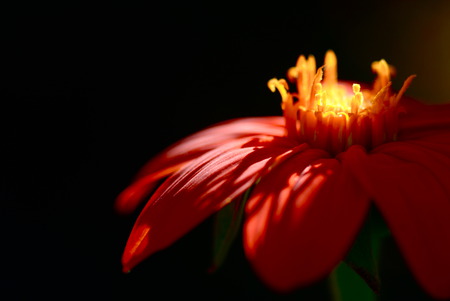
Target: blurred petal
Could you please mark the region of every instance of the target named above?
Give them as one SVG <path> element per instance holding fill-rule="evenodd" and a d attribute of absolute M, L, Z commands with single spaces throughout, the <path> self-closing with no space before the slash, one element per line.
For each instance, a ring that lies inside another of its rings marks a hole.
<path fill-rule="evenodd" d="M 450 181 L 450 159 L 446 153 L 432 147 L 436 142 L 402 143 L 398 142 L 386 144 L 376 149 L 373 154 L 366 156 L 361 152 L 352 154 L 361 161 L 359 176 L 373 196 L 376 204 L 385 218 L 387 223 L 418 282 L 433 296 L 439 298 L 450 298 Z"/>
<path fill-rule="evenodd" d="M 432 150 L 448 157 L 450 157 L 450 131 L 440 131 L 431 134 L 427 136 L 421 137 L 420 139 L 410 140 L 404 141 L 404 142 L 412 145 L 416 145 L 420 148 Z"/>
<path fill-rule="evenodd" d="M 366 215 L 369 203 L 367 196 L 345 166 L 353 160 L 343 154 L 341 163 L 335 159 L 320 159 L 327 156 L 323 151 L 316 149 L 305 151 L 293 156 L 278 166 L 262 179 L 255 188 L 247 205 L 247 217 L 244 229 L 244 241 L 246 254 L 253 264 L 256 271 L 267 284 L 279 291 L 287 291 L 309 284 L 326 276 L 344 257 L 356 235 Z"/>
<path fill-rule="evenodd" d="M 295 142 L 286 138 L 264 137 L 260 139 L 248 138 L 245 144 L 241 140 L 241 147 L 236 146 L 233 150 L 227 146 L 218 148 L 205 154 L 166 180 L 150 199 L 138 218 L 127 243 L 122 260 L 125 270 L 130 269 L 145 258 L 156 251 L 168 246 L 187 232 L 196 226 L 210 215 L 223 207 L 250 187 L 265 169 L 269 168 L 281 154 L 290 154 L 296 146 Z"/>
<path fill-rule="evenodd" d="M 236 139 L 258 135 L 281 136 L 285 133 L 284 124 L 284 119 L 281 117 L 262 117 L 258 118 L 245 118 L 228 121 L 206 129 L 185 138 L 162 152 L 143 166 L 136 177 L 135 181 L 128 187 L 117 197 L 115 205 L 117 211 L 123 213 L 130 213 L 152 192 L 159 180 L 164 178 L 183 167 L 194 159 L 211 150 L 223 144 L 232 142 Z"/>
<path fill-rule="evenodd" d="M 448 132 L 450 125 L 450 104 L 440 104 L 428 105 L 412 99 L 404 98 L 401 104 L 405 108 L 405 113 L 400 114 L 400 119 L 398 139 L 402 141 L 427 137 L 432 134 L 439 132 Z"/>

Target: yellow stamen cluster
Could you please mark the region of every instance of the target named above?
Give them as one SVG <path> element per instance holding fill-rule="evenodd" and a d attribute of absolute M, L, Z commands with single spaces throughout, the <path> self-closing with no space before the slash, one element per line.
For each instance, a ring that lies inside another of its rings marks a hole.
<path fill-rule="evenodd" d="M 296 92 L 290 92 L 289 83 L 283 79 L 271 79 L 267 84 L 273 92 L 278 90 L 282 97 L 282 107 L 286 121 L 287 136 L 308 143 L 315 147 L 323 148 L 335 154 L 340 152 L 355 144 L 363 145 L 367 148 L 373 148 L 382 143 L 395 140 L 397 132 L 397 119 L 398 111 L 397 104 L 411 82 L 414 76 L 408 77 L 398 94 L 391 93 L 391 76 L 395 70 L 383 60 L 372 63 L 372 71 L 378 75 L 371 89 L 362 89 L 359 84 L 340 84 L 337 79 L 337 61 L 335 53 L 329 50 L 325 56 L 324 65 L 316 70 L 316 62 L 314 56 L 305 57 L 301 55 L 297 61 L 296 65 L 288 70 L 287 77 L 290 83 L 296 88 Z"/>

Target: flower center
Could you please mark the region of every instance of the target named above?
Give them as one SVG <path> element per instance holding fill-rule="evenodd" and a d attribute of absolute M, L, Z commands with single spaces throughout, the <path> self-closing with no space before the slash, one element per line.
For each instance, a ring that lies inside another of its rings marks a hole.
<path fill-rule="evenodd" d="M 287 136 L 309 144 L 313 147 L 324 149 L 333 154 L 337 154 L 345 150 L 352 145 L 358 144 L 370 149 L 384 143 L 396 140 L 398 129 L 398 115 L 401 109 L 398 105 L 399 101 L 415 76 L 413 75 L 407 78 L 399 92 L 395 95 L 391 90 L 391 76 L 393 69 L 383 60 L 372 63 L 372 69 L 377 75 L 372 89 L 362 89 L 360 84 L 352 84 L 337 82 L 337 60 L 334 52 L 328 51 L 325 56 L 325 65 L 317 69 L 314 56 L 300 56 L 295 67 L 290 68 L 287 75 L 290 84 L 296 88 L 296 92 L 290 92 L 289 83 L 283 79 L 271 79 L 267 84 L 272 91 L 278 90 L 282 97 L 282 107 L 286 123 Z"/>

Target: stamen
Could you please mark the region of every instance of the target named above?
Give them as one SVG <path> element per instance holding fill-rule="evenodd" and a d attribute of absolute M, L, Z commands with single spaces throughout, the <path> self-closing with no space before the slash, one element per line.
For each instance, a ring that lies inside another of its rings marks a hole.
<path fill-rule="evenodd" d="M 296 67 L 297 73 L 297 89 L 299 101 L 299 105 L 305 107 L 309 107 L 308 104 L 310 97 L 311 86 L 314 80 L 316 71 L 316 64 L 314 56 L 310 55 L 307 60 L 302 54 L 297 61 Z"/>
<path fill-rule="evenodd" d="M 316 109 L 317 102 L 316 98 L 318 93 L 319 95 L 322 91 L 322 87 L 321 83 L 320 83 L 323 77 L 323 68 L 325 67 L 321 66 L 317 71 L 314 77 L 313 83 L 312 84 L 311 93 L 309 99 L 309 106 L 307 106 L 307 108 L 312 110 Z M 320 94 L 319 97 L 320 99 Z"/>
<path fill-rule="evenodd" d="M 350 106 L 351 108 L 351 113 L 354 114 L 358 114 L 359 111 L 363 104 L 363 102 L 364 98 L 362 93 L 360 91 L 360 85 L 358 84 L 353 84 L 352 88 L 355 95 L 352 98 Z"/>
<path fill-rule="evenodd" d="M 297 78 L 298 75 L 298 71 L 296 67 L 291 67 L 288 69 L 287 76 L 288 80 L 291 82 L 295 82 Z"/>
<path fill-rule="evenodd" d="M 297 89 L 299 101 L 300 106 L 305 106 L 306 97 L 307 85 L 308 77 L 307 79 L 306 60 L 305 58 L 302 54 L 297 61 L 296 67 L 297 69 Z"/>
<path fill-rule="evenodd" d="M 316 70 L 316 61 L 314 56 L 313 55 L 309 55 L 307 61 L 308 69 L 309 73 L 309 77 L 310 81 L 309 84 L 311 84 L 311 82 L 314 78 L 315 80 Z"/>
<path fill-rule="evenodd" d="M 297 114 L 297 109 L 294 105 L 293 96 L 287 92 L 288 88 L 288 83 L 283 79 L 279 79 L 274 78 L 268 81 L 268 85 L 269 89 L 273 92 L 276 90 L 278 90 L 282 97 L 282 107 L 285 119 L 285 125 L 288 137 L 295 139 L 297 138 L 297 122 L 296 118 Z"/>
<path fill-rule="evenodd" d="M 375 90 L 379 90 L 386 86 L 389 83 L 390 79 L 390 70 L 389 66 L 386 61 L 383 58 L 382 60 L 373 62 L 371 66 L 373 71 L 373 72 L 377 73 L 377 77 L 374 84 L 374 88 Z"/>
<path fill-rule="evenodd" d="M 279 79 L 274 78 L 268 81 L 268 86 L 271 91 L 274 92 L 277 90 L 278 90 L 281 95 L 283 100 L 284 100 L 287 98 L 288 94 L 287 89 L 288 91 L 289 87 L 286 81 L 283 79 L 277 80 Z"/>
<path fill-rule="evenodd" d="M 316 62 L 314 56 L 300 56 L 295 67 L 290 68 L 287 75 L 289 80 L 297 87 L 297 92 L 290 92 L 287 82 L 282 79 L 271 79 L 267 84 L 273 92 L 278 90 L 282 97 L 282 106 L 286 124 L 287 136 L 302 143 L 307 143 L 312 147 L 324 149 L 333 154 L 338 154 L 353 145 L 357 144 L 369 149 L 389 141 L 395 141 L 398 130 L 398 116 L 400 109 L 396 106 L 415 76 L 408 77 L 397 95 L 391 92 L 391 77 L 394 68 L 388 65 L 384 59 L 372 64 L 372 69 L 377 75 L 372 89 L 362 89 L 360 84 L 354 84 L 350 86 L 344 83 L 340 85 L 337 80 L 337 58 L 332 50 L 326 52 L 324 65 L 316 70 Z"/>
<path fill-rule="evenodd" d="M 336 56 L 334 52 L 330 50 L 328 50 L 325 55 L 325 70 L 324 81 L 324 85 L 329 86 L 333 86 L 337 84 L 337 60 Z"/>
<path fill-rule="evenodd" d="M 380 90 L 379 91 L 371 101 L 372 106 L 371 107 L 371 112 L 374 113 L 378 113 L 383 109 L 386 104 L 385 105 L 384 100 L 388 100 L 387 94 L 389 93 L 389 89 L 391 85 L 391 82 L 388 82 L 386 86 L 385 86 Z"/>
<path fill-rule="evenodd" d="M 396 106 L 401 98 L 408 88 L 412 82 L 412 80 L 417 76 L 415 75 L 411 75 L 406 79 L 399 92 L 396 96 L 392 104 L 390 105 Z"/>

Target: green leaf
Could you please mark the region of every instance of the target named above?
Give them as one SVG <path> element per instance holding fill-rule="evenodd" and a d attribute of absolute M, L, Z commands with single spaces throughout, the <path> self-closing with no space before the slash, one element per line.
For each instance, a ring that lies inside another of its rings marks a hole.
<path fill-rule="evenodd" d="M 228 254 L 229 250 L 242 226 L 245 204 L 250 194 L 251 188 L 245 192 L 244 196 L 240 199 L 235 200 L 226 206 L 217 213 L 215 217 L 213 245 L 213 254 L 212 265 L 210 268 L 210 272 L 216 271 L 222 264 Z"/>
<path fill-rule="evenodd" d="M 329 287 L 331 296 L 333 301 L 374 301 L 378 299 L 376 294 L 373 291 L 367 284 L 362 277 L 361 277 L 352 269 L 346 264 L 342 262 L 334 270 L 330 276 L 329 281 Z"/>
<path fill-rule="evenodd" d="M 382 240 L 390 234 L 390 233 L 380 214 L 377 209 L 373 206 L 369 212 L 366 222 L 360 231 L 351 249 L 345 258 L 344 262 L 358 274 L 364 280 L 374 293 L 379 294 L 381 284 L 379 277 L 379 252 Z"/>

